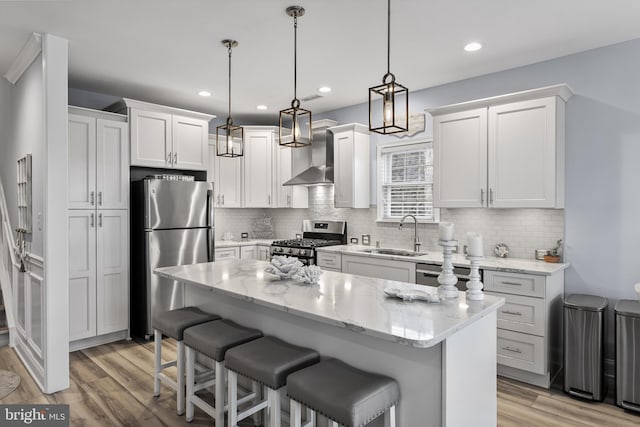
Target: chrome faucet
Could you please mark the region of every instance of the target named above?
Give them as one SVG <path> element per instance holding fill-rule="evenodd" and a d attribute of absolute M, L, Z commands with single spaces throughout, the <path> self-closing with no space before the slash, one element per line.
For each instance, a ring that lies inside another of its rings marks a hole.
<path fill-rule="evenodd" d="M 419 240 L 417 228 L 418 222 L 415 216 L 410 214 L 409 215 L 405 215 L 401 220 L 399 225 L 399 229 L 402 229 L 403 225 L 404 222 L 407 217 L 411 217 L 414 221 L 414 252 L 419 252 L 419 247 L 421 246 L 421 242 Z"/>

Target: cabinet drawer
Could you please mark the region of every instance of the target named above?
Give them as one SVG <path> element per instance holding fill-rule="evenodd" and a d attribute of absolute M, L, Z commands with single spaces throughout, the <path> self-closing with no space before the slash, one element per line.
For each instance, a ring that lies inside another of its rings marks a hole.
<path fill-rule="evenodd" d="M 484 289 L 488 291 L 498 292 L 526 296 L 532 296 L 542 298 L 545 296 L 545 280 L 544 276 L 526 274 L 502 272 L 488 270 L 484 270 Z"/>
<path fill-rule="evenodd" d="M 215 260 L 217 261 L 225 259 L 240 258 L 240 254 L 239 247 L 228 247 L 230 248 L 225 248 L 215 249 Z"/>
<path fill-rule="evenodd" d="M 498 328 L 542 336 L 544 335 L 544 313 L 545 305 L 543 299 L 531 297 L 525 297 L 516 295 L 487 292 L 487 294 L 505 298 L 506 301 L 504 305 L 498 309 L 497 316 L 497 324 Z"/>
<path fill-rule="evenodd" d="M 498 328 L 497 335 L 497 363 L 508 366 L 543 375 L 545 373 L 544 340 L 542 337 L 504 330 Z"/>
<path fill-rule="evenodd" d="M 317 264 L 319 267 L 328 269 L 334 271 L 341 271 L 341 253 L 337 253 L 317 252 Z"/>

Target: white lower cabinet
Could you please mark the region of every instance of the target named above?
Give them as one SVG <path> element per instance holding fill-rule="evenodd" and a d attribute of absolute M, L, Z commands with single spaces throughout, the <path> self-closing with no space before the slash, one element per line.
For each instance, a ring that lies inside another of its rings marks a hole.
<path fill-rule="evenodd" d="M 395 260 L 370 257 L 349 255 L 343 254 L 341 258 L 341 271 L 344 273 L 354 274 L 368 277 L 372 277 L 409 283 L 415 283 L 416 275 L 416 264 L 412 262 L 399 261 Z"/>
<path fill-rule="evenodd" d="M 68 210 L 69 250 L 69 341 L 74 341 L 127 330 L 129 323 L 128 210 Z"/>
<path fill-rule="evenodd" d="M 255 246 L 241 246 L 240 249 L 240 259 L 255 260 L 257 259 L 257 246 L 253 245 Z"/>
<path fill-rule="evenodd" d="M 333 271 L 339 272 L 342 271 L 342 257 L 341 253 L 333 252 L 327 252 L 317 251 L 317 265 L 324 270 Z"/>
<path fill-rule="evenodd" d="M 266 261 L 270 261 L 271 259 L 271 246 L 269 245 L 257 245 L 257 255 L 258 253 L 257 259 L 259 260 Z"/>
<path fill-rule="evenodd" d="M 215 257 L 215 261 L 218 261 L 226 259 L 240 259 L 240 247 L 224 247 L 222 248 L 216 248 L 214 251 Z"/>
<path fill-rule="evenodd" d="M 497 350 L 498 374 L 542 387 L 548 388 L 562 367 L 562 312 L 564 289 L 564 271 L 547 276 L 484 270 L 484 288 L 487 294 L 505 298 L 505 305 L 498 309 L 497 318 Z"/>

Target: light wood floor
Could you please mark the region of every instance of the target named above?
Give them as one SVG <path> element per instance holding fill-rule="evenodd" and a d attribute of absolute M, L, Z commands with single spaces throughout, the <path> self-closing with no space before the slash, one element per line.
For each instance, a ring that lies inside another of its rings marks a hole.
<path fill-rule="evenodd" d="M 70 405 L 71 426 L 185 426 L 211 425 L 212 420 L 198 409 L 191 425 L 176 415 L 174 397 L 169 389 L 164 388 L 160 398 L 152 398 L 153 384 L 152 376 L 153 356 L 153 343 L 121 342 L 70 353 L 70 389 L 50 395 L 43 395 L 22 365 L 14 351 L 8 347 L 0 348 L 0 369 L 14 370 L 23 378 L 19 388 L 4 399 L 0 400 L 0 404 L 25 403 L 65 403 Z M 498 426 L 617 426 L 640 426 L 640 416 L 627 413 L 611 404 L 582 402 L 569 397 L 560 391 L 543 389 L 500 378 L 498 382 Z M 164 340 L 163 354 L 166 358 L 175 357 L 175 343 L 170 340 Z"/>

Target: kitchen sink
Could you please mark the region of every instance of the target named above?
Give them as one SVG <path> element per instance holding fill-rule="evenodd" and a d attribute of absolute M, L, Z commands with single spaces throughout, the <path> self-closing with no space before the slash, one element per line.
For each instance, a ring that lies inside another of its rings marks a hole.
<path fill-rule="evenodd" d="M 371 253 L 390 255 L 403 256 L 413 257 L 418 256 L 426 255 L 426 252 L 416 252 L 409 250 L 398 249 L 382 248 L 374 248 L 370 249 L 363 249 L 362 252 Z"/>

